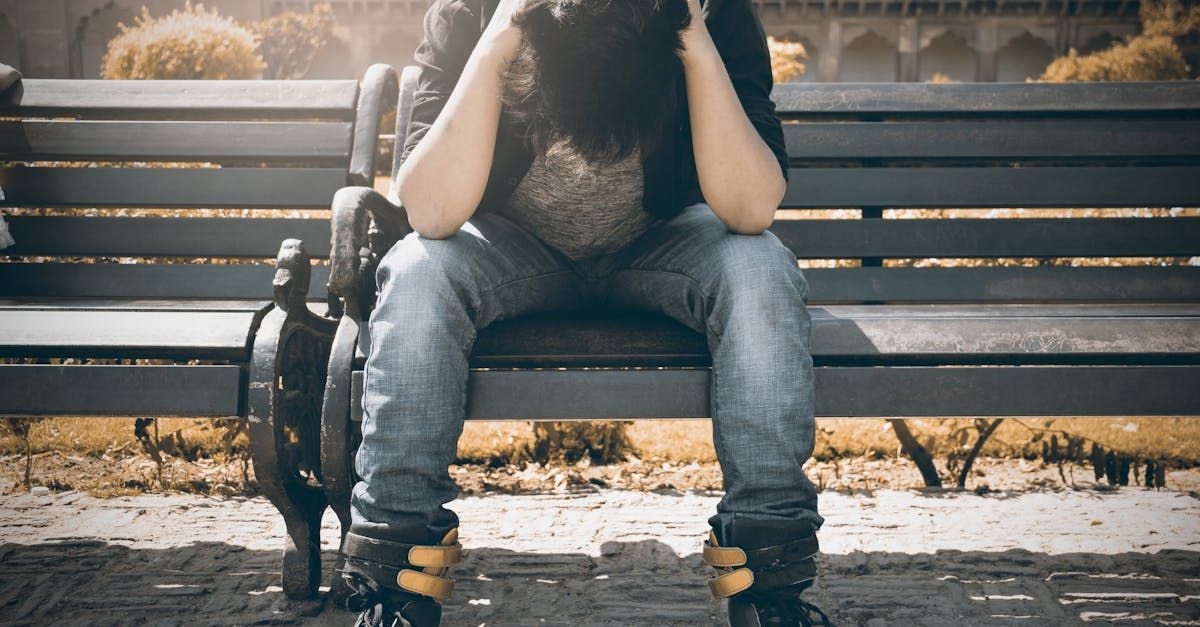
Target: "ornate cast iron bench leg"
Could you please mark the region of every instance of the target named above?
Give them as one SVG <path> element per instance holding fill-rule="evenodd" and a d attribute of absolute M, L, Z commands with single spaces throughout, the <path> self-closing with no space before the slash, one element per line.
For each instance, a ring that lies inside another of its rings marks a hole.
<path fill-rule="evenodd" d="M 288 597 L 296 599 L 315 596 L 320 579 L 320 529 L 322 515 L 327 503 L 321 484 L 320 445 L 320 413 L 328 359 L 335 323 L 315 315 L 307 307 L 306 301 L 311 269 L 309 257 L 300 240 L 291 239 L 284 241 L 277 259 L 274 283 L 275 306 L 264 318 L 255 337 L 249 389 L 249 416 L 252 459 L 258 484 L 284 518 L 287 532 L 282 571 L 282 588 Z"/>

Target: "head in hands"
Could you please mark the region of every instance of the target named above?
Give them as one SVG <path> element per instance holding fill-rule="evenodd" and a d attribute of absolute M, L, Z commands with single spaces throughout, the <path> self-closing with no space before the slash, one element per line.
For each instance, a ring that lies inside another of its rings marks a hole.
<path fill-rule="evenodd" d="M 544 152 L 554 142 L 563 141 L 589 161 L 609 164 L 629 156 L 637 148 L 643 156 L 655 147 L 665 125 L 672 122 L 677 105 L 676 89 L 685 76 L 679 55 L 683 45 L 680 36 L 691 20 L 687 0 L 526 0 L 511 18 L 523 33 L 521 47 L 505 74 L 502 98 L 507 114 L 525 129 L 525 140 L 533 151 Z"/>

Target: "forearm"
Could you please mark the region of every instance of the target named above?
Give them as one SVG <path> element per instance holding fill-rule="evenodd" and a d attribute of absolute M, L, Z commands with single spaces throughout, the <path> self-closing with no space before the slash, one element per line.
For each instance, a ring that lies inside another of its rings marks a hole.
<path fill-rule="evenodd" d="M 705 29 L 697 28 L 685 41 L 686 51 L 683 55 L 694 154 L 701 191 L 714 213 L 734 232 L 756 234 L 769 227 L 786 190 L 786 184 L 774 155 L 747 117 L 717 50 Z"/>
<path fill-rule="evenodd" d="M 397 195 L 406 210 L 410 224 L 421 236 L 434 239 L 452 236 L 471 217 L 484 193 L 492 163 L 501 108 L 501 75 L 518 46 L 520 34 L 513 31 L 497 32 L 487 31 L 477 43 L 444 107 L 433 124 L 402 165 L 397 174 Z"/>

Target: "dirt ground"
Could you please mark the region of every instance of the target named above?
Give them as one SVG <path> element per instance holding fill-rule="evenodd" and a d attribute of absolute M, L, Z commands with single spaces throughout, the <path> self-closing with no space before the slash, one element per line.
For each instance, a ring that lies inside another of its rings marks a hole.
<path fill-rule="evenodd" d="M 987 492 L 878 489 L 822 492 L 821 579 L 809 596 L 841 625 L 925 625 L 1200 624 L 1200 497 L 1195 493 L 1137 488 L 993 489 Z M 297 602 L 284 599 L 277 582 L 284 525 L 263 497 L 160 494 L 102 499 L 70 491 L 0 496 L 0 620 L 6 624 L 285 624 L 349 626 L 353 616 L 317 601 Z M 446 609 L 445 625 L 721 625 L 721 607 L 710 599 L 703 580 L 712 575 L 699 556 L 700 541 L 719 494 L 700 489 L 619 490 L 588 483 L 572 489 L 570 480 L 549 479 L 560 487 L 513 494 L 495 490 L 463 496 L 451 506 L 460 514 L 467 559 L 453 571 L 457 588 Z M 328 514 L 323 534 L 326 573 L 332 565 L 338 536 L 334 518 Z"/>

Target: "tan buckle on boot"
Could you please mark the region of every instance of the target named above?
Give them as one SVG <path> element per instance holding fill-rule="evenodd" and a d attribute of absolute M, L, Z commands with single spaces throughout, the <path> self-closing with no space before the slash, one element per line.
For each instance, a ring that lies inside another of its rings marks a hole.
<path fill-rule="evenodd" d="M 720 547 L 714 532 L 710 531 L 708 539 L 704 542 L 703 551 L 703 560 L 712 567 L 728 571 L 707 581 L 714 598 L 726 598 L 739 593 L 751 587 L 754 582 L 753 572 L 746 568 L 735 568 L 744 565 L 747 561 L 747 556 L 741 548 L 735 547 Z"/>
<path fill-rule="evenodd" d="M 453 580 L 416 571 L 404 569 L 397 574 L 396 584 L 401 588 L 414 593 L 431 597 L 441 602 L 450 596 L 454 584 Z"/>
<path fill-rule="evenodd" d="M 450 596 L 455 582 L 443 576 L 449 567 L 459 563 L 462 557 L 462 546 L 458 542 L 458 528 L 448 531 L 439 546 L 428 546 L 422 545 L 414 546 L 409 550 L 408 561 L 412 565 L 422 567 L 422 571 L 404 569 L 397 574 L 396 584 L 404 590 L 431 597 L 441 602 Z"/>
<path fill-rule="evenodd" d="M 715 598 L 726 598 L 737 594 L 751 587 L 754 582 L 753 572 L 746 568 L 740 568 L 708 580 L 710 590 Z"/>

